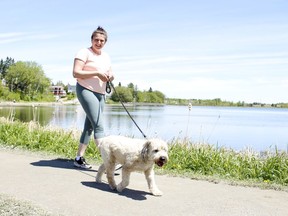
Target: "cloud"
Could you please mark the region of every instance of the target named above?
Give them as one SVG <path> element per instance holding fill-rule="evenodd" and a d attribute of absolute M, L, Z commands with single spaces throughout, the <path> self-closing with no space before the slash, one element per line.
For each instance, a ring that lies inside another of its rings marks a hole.
<path fill-rule="evenodd" d="M 35 32 L 7 32 L 5 33 L 0 33 L 0 44 L 7 44 L 11 43 L 27 41 L 36 40 L 46 40 L 56 38 L 60 36 L 58 34 L 54 34 L 44 33 L 43 34 Z"/>

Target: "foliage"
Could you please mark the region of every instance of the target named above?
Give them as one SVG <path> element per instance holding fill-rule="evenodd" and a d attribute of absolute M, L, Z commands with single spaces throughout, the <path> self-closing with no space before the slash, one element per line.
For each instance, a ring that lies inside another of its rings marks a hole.
<path fill-rule="evenodd" d="M 190 103 L 191 103 L 196 106 L 243 106 L 246 104 L 243 102 L 239 102 L 235 103 L 227 101 L 223 101 L 219 98 L 211 99 L 182 99 L 174 98 L 170 98 L 166 100 L 167 105 L 168 104 L 181 105 L 186 105 Z"/>
<path fill-rule="evenodd" d="M 188 99 L 170 98 L 166 98 L 165 101 L 166 104 L 171 105 L 187 105 L 190 103 L 194 106 L 216 106 L 243 107 L 267 107 L 284 108 L 288 108 L 288 103 L 266 104 L 254 102 L 252 103 L 246 103 L 243 101 L 234 102 L 228 101 L 224 101 L 219 98 L 211 99 Z"/>
<path fill-rule="evenodd" d="M 14 64 L 10 66 L 7 73 L 5 77 L 6 84 L 11 92 L 19 93 L 22 100 L 28 100 L 28 101 L 32 100 L 36 101 L 41 100 L 41 95 L 49 93 L 50 79 L 46 77 L 43 70 L 41 66 L 34 62 L 25 62 L 19 61 Z"/>
<path fill-rule="evenodd" d="M 72 92 L 73 93 L 67 93 L 67 100 L 75 100 L 73 99 L 77 98 L 76 93 Z M 66 89 L 66 91 L 67 91 L 67 90 Z"/>
<path fill-rule="evenodd" d="M 288 103 L 279 103 L 277 104 L 272 104 L 272 107 L 279 107 L 284 108 L 288 108 Z"/>
<path fill-rule="evenodd" d="M 53 87 L 54 85 L 57 86 L 61 86 L 65 87 L 64 83 L 61 81 L 57 81 L 56 84 L 52 83 Z"/>
<path fill-rule="evenodd" d="M 3 79 L 5 79 L 6 74 L 9 67 L 15 63 L 14 59 L 13 59 L 10 57 L 6 57 L 6 58 L 5 62 L 2 58 L 0 61 L 0 80 Z"/>
<path fill-rule="evenodd" d="M 275 185 L 288 186 L 288 153 L 275 151 L 274 152 L 268 151 L 261 154 L 246 150 L 238 152 L 225 148 L 219 148 L 204 144 L 198 144 L 188 143 L 184 141 L 176 140 L 169 144 L 169 161 L 162 169 L 172 173 L 176 171 L 178 174 L 185 173 L 191 173 L 203 176 L 221 178 L 233 180 L 249 180 L 267 185 Z M 23 148 L 35 151 L 41 151 L 59 154 L 71 159 L 73 159 L 77 150 L 80 132 L 55 128 L 41 127 L 34 122 L 24 123 L 16 122 L 12 122 L 2 118 L 0 121 L 0 145 L 5 145 L 15 147 Z M 95 159 L 99 162 L 101 159 L 98 149 L 93 144 L 91 139 L 91 144 L 89 145 L 85 154 L 88 159 Z"/>
<path fill-rule="evenodd" d="M 220 176 L 225 178 L 241 180 L 253 180 L 264 183 L 274 183 L 286 186 L 288 186 L 288 155 L 284 152 L 267 152 L 261 155 L 257 153 L 246 150 L 246 151 L 237 152 L 230 149 L 222 148 L 217 148 L 210 145 L 198 144 L 181 144 L 176 142 L 170 145 L 169 155 L 171 159 L 166 168 L 166 169 L 173 170 L 175 169 L 185 171 L 191 171 L 202 175 L 215 176 Z"/>
<path fill-rule="evenodd" d="M 133 100 L 132 92 L 131 89 L 130 89 L 126 87 L 118 86 L 116 87 L 115 88 L 116 92 L 113 92 L 111 96 L 111 100 L 113 100 L 115 102 L 119 102 L 121 100 L 123 102 L 132 102 Z"/>
<path fill-rule="evenodd" d="M 129 90 L 130 88 L 132 93 L 133 98 L 137 98 L 137 94 L 138 90 L 137 85 L 132 84 L 134 83 L 129 83 L 128 86 Z"/>
<path fill-rule="evenodd" d="M 78 147 L 78 137 L 79 133 L 76 131 L 66 131 L 62 129 L 56 128 L 42 127 L 37 123 L 32 121 L 28 123 L 23 123 L 16 121 L 12 122 L 2 118 L 0 127 L 0 144 L 5 145 L 22 148 L 35 151 L 42 151 L 59 154 L 69 158 L 74 158 Z M 95 152 L 95 145 L 90 145 L 85 154 L 90 158 L 93 156 L 98 155 L 97 157 L 100 158 L 99 152 Z"/>
<path fill-rule="evenodd" d="M 9 89 L 0 83 L 0 98 L 6 98 L 9 93 L 10 93 Z"/>
<path fill-rule="evenodd" d="M 17 101 L 21 100 L 28 101 L 54 101 L 53 95 L 49 93 L 50 79 L 45 76 L 41 66 L 34 62 L 26 62 L 20 61 L 15 63 L 14 59 L 10 57 L 6 57 L 6 60 L 0 59 L 0 79 L 4 81 L 8 87 L 8 89 L 0 84 L 0 98 L 7 100 L 13 100 Z M 252 103 L 246 103 L 243 101 L 234 102 L 228 101 L 224 101 L 219 98 L 211 99 L 190 99 L 170 98 L 166 98 L 162 92 L 158 91 L 154 91 L 151 87 L 146 91 L 139 91 L 136 84 L 130 83 L 125 87 L 122 86 L 120 81 L 117 88 L 116 86 L 116 92 L 112 92 L 110 100 L 114 102 L 119 102 L 118 93 L 121 100 L 124 102 L 153 103 L 158 103 L 172 105 L 187 105 L 190 103 L 194 106 L 226 106 L 249 107 L 253 106 L 260 107 L 267 107 L 288 108 L 288 103 L 265 104 L 256 102 Z M 67 93 L 68 87 L 64 85 L 62 81 L 59 81 L 55 84 L 63 86 Z M 69 100 L 73 99 L 77 96 L 75 94 L 69 95 L 68 93 L 67 98 Z"/>
<path fill-rule="evenodd" d="M 164 103 L 165 97 L 165 96 L 162 92 L 158 91 L 153 91 L 151 87 L 150 86 L 149 91 L 140 91 L 136 88 L 138 87 L 132 83 L 129 83 L 127 87 L 122 87 L 120 83 L 119 86 L 115 87 L 116 93 L 115 90 L 112 94 L 110 99 L 114 101 L 115 102 L 119 102 L 119 100 L 118 96 L 119 96 L 122 102 L 133 102 L 133 101 L 141 103 Z"/>

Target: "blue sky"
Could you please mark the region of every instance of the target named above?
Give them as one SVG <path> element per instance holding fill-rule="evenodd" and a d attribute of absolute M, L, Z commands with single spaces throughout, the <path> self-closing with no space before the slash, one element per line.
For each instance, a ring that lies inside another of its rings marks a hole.
<path fill-rule="evenodd" d="M 79 49 L 90 46 L 90 35 L 99 24 L 107 30 L 109 37 L 105 49 L 111 56 L 115 77 L 115 84 L 121 82 L 124 86 L 132 82 L 141 90 L 146 90 L 150 88 L 163 92 L 167 97 L 174 98 L 197 99 L 208 99 L 221 98 L 221 100 L 269 103 L 288 102 L 288 0 L 200 0 L 180 0 L 176 1 L 166 0 L 158 0 L 134 1 L 130 0 L 110 1 L 85 0 L 81 1 L 69 0 L 1 0 L 0 27 L 0 59 L 11 57 L 18 61 L 34 61 L 41 65 L 47 77 L 51 78 L 53 82 L 61 81 L 65 84 L 75 84 L 75 80 L 72 76 L 72 68 L 74 56 Z"/>

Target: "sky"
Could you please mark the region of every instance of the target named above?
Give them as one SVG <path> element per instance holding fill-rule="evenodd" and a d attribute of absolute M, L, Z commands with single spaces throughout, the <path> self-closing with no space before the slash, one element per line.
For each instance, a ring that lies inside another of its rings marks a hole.
<path fill-rule="evenodd" d="M 100 25 L 108 32 L 108 41 L 103 49 L 110 55 L 112 62 L 112 67 L 115 78 L 113 84 L 125 86 L 132 82 L 141 91 L 152 89 L 160 91 L 168 98 L 197 99 L 210 99 L 219 98 L 226 101 L 254 103 L 273 103 L 288 102 L 288 0 L 282 0 L 176 0 L 150 0 L 140 1 L 130 0 L 112 1 L 82 0 L 84 1 L 68 0 L 0 0 L 1 5 L 0 22 L 0 59 L 12 58 L 16 61 L 33 61 L 42 66 L 44 72 L 54 83 L 61 81 L 65 84 L 75 85 L 76 81 L 72 75 L 73 60 L 78 50 L 91 46 L 90 38 L 93 31 Z"/>

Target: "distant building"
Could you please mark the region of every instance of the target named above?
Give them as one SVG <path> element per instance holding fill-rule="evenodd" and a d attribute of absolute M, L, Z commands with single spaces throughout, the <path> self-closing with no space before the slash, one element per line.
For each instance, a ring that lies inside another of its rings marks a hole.
<path fill-rule="evenodd" d="M 50 90 L 55 96 L 64 97 L 66 97 L 67 94 L 66 91 L 65 91 L 63 86 L 52 86 L 51 85 Z"/>
<path fill-rule="evenodd" d="M 71 85 L 68 83 L 67 87 L 68 87 L 67 91 L 69 92 L 67 93 L 76 93 L 76 85 Z"/>

